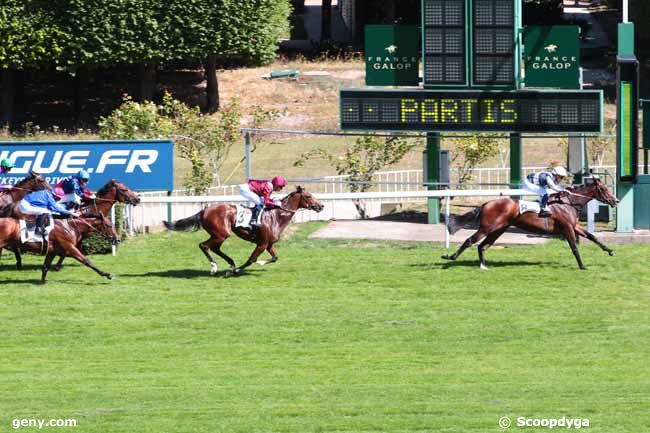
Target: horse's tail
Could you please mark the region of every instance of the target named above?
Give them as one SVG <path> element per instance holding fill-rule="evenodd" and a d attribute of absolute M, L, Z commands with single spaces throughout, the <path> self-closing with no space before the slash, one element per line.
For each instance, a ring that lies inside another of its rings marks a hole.
<path fill-rule="evenodd" d="M 199 229 L 201 225 L 204 211 L 202 210 L 195 215 L 182 219 L 173 222 L 163 221 L 163 223 L 168 230 L 177 231 L 195 231 Z"/>
<path fill-rule="evenodd" d="M 449 220 L 447 223 L 447 228 L 450 234 L 454 234 L 464 226 L 465 224 L 478 221 L 482 211 L 482 207 L 478 207 L 462 215 L 450 215 Z"/>

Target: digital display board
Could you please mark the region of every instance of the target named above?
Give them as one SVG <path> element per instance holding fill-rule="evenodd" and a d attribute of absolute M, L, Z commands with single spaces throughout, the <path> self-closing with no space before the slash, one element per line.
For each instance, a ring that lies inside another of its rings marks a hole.
<path fill-rule="evenodd" d="M 617 58 L 617 108 L 618 112 L 617 121 L 617 174 L 619 182 L 636 182 L 638 167 L 638 87 L 639 61 L 633 56 L 627 57 L 623 56 Z"/>
<path fill-rule="evenodd" d="M 472 68 L 472 81 L 474 85 L 483 86 L 498 86 L 515 87 L 515 13 L 513 0 L 474 0 L 472 12 L 472 51 L 473 55 Z"/>
<path fill-rule="evenodd" d="M 602 90 L 583 91 L 528 91 L 414 90 L 342 89 L 340 95 L 341 130 L 419 131 L 443 132 L 448 131 L 539 132 L 600 132 L 602 125 Z"/>
<path fill-rule="evenodd" d="M 466 37 L 465 22 L 466 10 L 465 5 L 467 0 L 423 0 L 422 17 L 423 41 L 423 53 L 424 75 L 423 80 L 425 85 L 464 85 L 468 85 L 466 58 Z"/>

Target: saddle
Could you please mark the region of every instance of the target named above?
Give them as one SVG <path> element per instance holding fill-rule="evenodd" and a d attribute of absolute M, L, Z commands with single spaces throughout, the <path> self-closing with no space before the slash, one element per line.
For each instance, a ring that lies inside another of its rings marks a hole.
<path fill-rule="evenodd" d="M 19 220 L 20 227 L 21 241 L 22 243 L 31 242 L 48 242 L 49 234 L 54 228 L 54 220 L 49 214 L 43 214 L 38 216 L 25 216 L 28 218 Z"/>
<path fill-rule="evenodd" d="M 241 204 L 237 206 L 237 212 L 235 224 L 235 227 L 238 227 L 252 229 L 251 223 L 254 207 L 249 207 Z M 261 216 L 264 211 L 262 208 L 258 217 L 261 221 Z"/>

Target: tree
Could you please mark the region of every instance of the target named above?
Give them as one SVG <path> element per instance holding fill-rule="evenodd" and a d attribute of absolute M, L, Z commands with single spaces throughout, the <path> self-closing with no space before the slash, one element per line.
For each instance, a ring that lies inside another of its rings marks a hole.
<path fill-rule="evenodd" d="M 400 137 L 392 136 L 383 138 L 371 136 L 363 136 L 356 139 L 353 145 L 346 148 L 344 156 L 339 158 L 322 149 L 318 149 L 304 154 L 295 162 L 293 166 L 302 166 L 311 158 L 315 156 L 325 157 L 334 168 L 338 175 L 348 175 L 350 183 L 348 185 L 350 192 L 365 192 L 370 190 L 372 186 L 371 182 L 375 173 L 383 168 L 396 164 L 409 152 L 415 147 L 421 144 L 416 141 L 409 141 Z M 368 217 L 364 201 L 354 200 L 355 207 L 363 220 Z"/>
<path fill-rule="evenodd" d="M 0 42 L 0 68 L 2 72 L 2 125 L 14 124 L 14 107 L 16 94 L 20 92 L 20 86 L 21 80 L 17 79 L 17 75 L 20 71 L 53 63 L 52 59 L 57 57 L 61 49 L 59 42 L 60 32 L 54 15 L 48 12 L 47 4 L 42 0 L 4 0 L 0 12 L 0 34 L 2 38 Z"/>
<path fill-rule="evenodd" d="M 494 137 L 494 134 L 479 133 L 461 137 L 448 138 L 445 140 L 450 140 L 453 144 L 452 148 L 457 149 L 453 151 L 452 156 L 451 163 L 455 162 L 462 156 L 461 162 L 458 164 L 459 172 L 459 183 L 464 183 L 471 180 L 475 168 L 488 159 L 499 154 L 500 150 L 498 143 L 499 139 Z"/>

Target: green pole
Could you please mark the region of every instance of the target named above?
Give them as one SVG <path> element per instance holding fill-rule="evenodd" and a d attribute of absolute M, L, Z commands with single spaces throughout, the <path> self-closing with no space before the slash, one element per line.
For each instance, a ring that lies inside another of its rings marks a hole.
<path fill-rule="evenodd" d="M 439 155 L 441 136 L 437 133 L 427 133 L 427 183 L 435 183 L 439 182 Z M 440 223 L 440 198 L 427 198 L 428 218 L 428 224 L 436 224 Z M 428 185 L 428 190 L 434 190 L 438 189 L 438 185 Z"/>
<path fill-rule="evenodd" d="M 510 133 L 510 188 L 520 188 L 522 180 L 522 139 L 520 133 Z"/>

